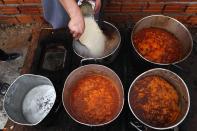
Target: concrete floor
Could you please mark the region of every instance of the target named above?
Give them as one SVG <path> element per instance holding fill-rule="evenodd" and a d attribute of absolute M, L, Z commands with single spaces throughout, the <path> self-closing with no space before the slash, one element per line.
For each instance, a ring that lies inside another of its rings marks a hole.
<path fill-rule="evenodd" d="M 32 25 L 28 24 L 26 25 L 20 25 L 12 26 L 4 25 L 0 25 L 0 49 L 2 49 L 7 52 L 16 52 L 21 53 L 22 56 L 19 58 L 15 60 L 7 62 L 1 62 L 0 60 L 0 81 L 2 81 L 11 84 L 20 74 L 20 70 L 23 65 L 24 60 L 26 55 L 28 44 L 30 43 L 32 35 L 31 32 L 33 27 L 37 25 Z M 4 96 L 0 95 L 0 128 L 1 130 L 4 126 L 7 120 L 8 119 L 4 110 L 3 109 L 3 100 Z"/>

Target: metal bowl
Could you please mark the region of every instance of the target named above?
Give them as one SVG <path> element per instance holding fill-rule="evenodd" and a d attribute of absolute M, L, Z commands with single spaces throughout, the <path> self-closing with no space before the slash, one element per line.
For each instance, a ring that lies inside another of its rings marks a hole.
<path fill-rule="evenodd" d="M 76 69 L 72 72 L 70 74 L 67 78 L 65 82 L 63 91 L 62 95 L 62 99 L 64 107 L 66 111 L 73 120 L 81 124 L 88 126 L 100 126 L 108 124 L 115 120 L 119 115 L 121 112 L 123 108 L 124 102 L 124 92 L 122 83 L 118 76 L 115 72 L 108 68 L 104 66 L 95 64 L 90 64 L 88 65 L 82 66 Z M 97 124 L 87 123 L 80 121 L 82 120 L 77 119 L 73 113 L 69 103 L 70 103 L 70 98 L 71 90 L 76 82 L 82 78 L 87 75 L 91 75 L 92 74 L 97 74 L 108 77 L 109 78 L 113 80 L 113 82 L 118 86 L 116 86 L 120 96 L 120 105 L 117 107 L 118 109 L 116 113 L 112 118 L 112 119 L 106 122 L 101 123 Z"/>
<path fill-rule="evenodd" d="M 177 126 L 184 120 L 188 113 L 190 106 L 190 97 L 189 92 L 187 86 L 183 80 L 176 74 L 169 70 L 160 68 L 156 68 L 147 71 L 138 76 L 132 83 L 129 90 L 128 95 L 128 102 L 130 109 L 132 113 L 140 122 L 146 126 L 151 127 L 149 128 L 160 130 L 164 130 L 173 128 Z M 131 90 L 134 85 L 136 81 L 147 76 L 151 76 L 152 75 L 156 75 L 161 77 L 173 85 L 173 86 L 177 92 L 177 93 L 179 96 L 179 103 L 181 111 L 180 115 L 179 116 L 175 122 L 164 127 L 157 127 L 150 125 L 143 121 L 139 118 L 138 117 L 135 113 L 132 108 L 132 106 L 130 102 L 131 94 Z"/>
<path fill-rule="evenodd" d="M 4 108 L 9 118 L 10 119 L 17 124 L 31 126 L 37 125 L 40 123 L 44 120 L 51 110 L 55 103 L 56 97 L 56 92 L 54 87 L 51 81 L 47 78 L 42 76 L 30 74 L 26 74 L 19 76 L 10 86 L 5 94 L 4 103 Z"/>
<path fill-rule="evenodd" d="M 160 65 L 164 65 L 175 64 L 184 61 L 190 54 L 192 50 L 193 46 L 193 42 L 192 37 L 189 31 L 188 30 L 182 23 L 175 19 L 171 17 L 162 15 L 152 15 L 143 18 L 136 23 L 132 31 L 131 35 L 131 39 L 132 45 L 134 49 L 140 57 L 146 61 L 147 61 L 154 64 Z M 181 59 L 176 61 L 172 63 L 159 63 L 151 61 L 147 59 L 140 54 L 136 48 L 134 44 L 133 37 L 135 33 L 136 33 L 144 28 L 148 28 L 150 27 L 154 27 L 163 29 L 171 33 L 176 36 L 176 38 L 180 41 L 181 41 L 183 48 L 183 52 L 182 50 L 183 55 Z"/>

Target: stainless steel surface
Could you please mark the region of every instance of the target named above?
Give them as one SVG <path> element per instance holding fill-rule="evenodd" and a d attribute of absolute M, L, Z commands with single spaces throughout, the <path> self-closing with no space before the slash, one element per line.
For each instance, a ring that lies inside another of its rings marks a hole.
<path fill-rule="evenodd" d="M 110 35 L 113 34 L 114 34 L 114 38 L 115 37 L 118 39 L 117 42 L 113 43 L 109 43 L 112 44 L 112 49 L 104 52 L 107 52 L 101 57 L 97 58 L 92 58 L 94 59 L 99 62 L 109 63 L 113 61 L 116 56 L 117 56 L 119 47 L 120 47 L 121 41 L 121 36 L 119 31 L 114 25 L 110 23 L 105 21 L 101 21 L 99 25 L 101 29 L 104 33 L 108 39 L 110 39 Z M 73 40 L 73 49 L 76 55 L 82 59 L 87 58 L 91 58 L 93 57 L 87 56 L 86 56 L 84 52 L 87 51 L 87 48 L 86 48 L 80 45 L 83 45 L 78 43 L 80 42 L 76 40 Z M 82 51 L 78 51 L 77 48 L 79 45 L 82 49 Z M 108 46 L 108 44 L 105 45 Z"/>
<path fill-rule="evenodd" d="M 190 54 L 192 50 L 193 46 L 193 42 L 192 37 L 189 31 L 182 23 L 175 19 L 168 16 L 160 15 L 152 15 L 144 18 L 137 22 L 134 27 L 131 34 L 131 40 L 133 47 L 137 53 L 138 53 L 140 57 L 146 61 L 147 61 L 154 64 L 163 65 L 175 64 L 180 62 L 186 59 Z M 177 39 L 181 42 L 183 47 L 183 52 L 182 50 L 183 55 L 182 59 L 178 60 L 173 63 L 169 63 L 163 64 L 165 63 L 159 63 L 151 61 L 145 58 L 139 53 L 135 47 L 134 43 L 133 42 L 133 38 L 134 34 L 144 28 L 148 28 L 150 27 L 155 27 L 167 30 L 168 31 L 177 37 Z"/>
<path fill-rule="evenodd" d="M 185 83 L 178 75 L 169 70 L 160 68 L 156 68 L 147 71 L 138 76 L 132 83 L 129 90 L 128 95 L 128 102 L 130 109 L 133 114 L 140 122 L 149 127 L 155 129 L 162 130 L 169 129 L 173 128 L 177 126 L 184 120 L 188 113 L 190 106 L 190 97 L 187 85 Z M 178 118 L 175 122 L 165 127 L 155 127 L 148 124 L 144 122 L 140 119 L 137 117 L 132 108 L 130 101 L 130 93 L 132 88 L 136 81 L 142 78 L 148 76 L 152 76 L 150 75 L 155 75 L 159 76 L 163 78 L 173 85 L 175 88 L 179 96 L 179 103 L 181 110 L 180 116 Z"/>
<path fill-rule="evenodd" d="M 72 72 L 70 74 L 67 78 L 65 82 L 63 91 L 62 95 L 62 99 L 64 107 L 66 111 L 70 116 L 72 119 L 81 124 L 83 124 L 89 126 L 100 126 L 105 125 L 112 122 L 114 120 L 118 117 L 122 110 L 124 103 L 124 93 L 123 86 L 120 79 L 119 78 L 115 72 L 108 68 L 104 66 L 100 65 L 93 64 L 89 64 L 89 65 L 82 66 L 76 69 Z M 80 79 L 89 74 L 99 74 L 110 78 L 114 81 L 117 86 L 120 96 L 120 104 L 117 114 L 109 121 L 104 123 L 98 124 L 90 124 L 81 122 L 81 121 L 74 117 L 70 107 L 69 100 L 69 95 L 71 94 L 71 90 L 74 84 Z"/>
<path fill-rule="evenodd" d="M 19 76 L 10 86 L 7 92 L 6 93 L 4 101 L 4 107 L 7 114 L 10 119 L 14 122 L 18 124 L 31 126 L 39 124 L 46 116 L 50 111 L 55 102 L 56 97 L 56 93 L 52 83 L 51 82 L 48 78 L 42 76 L 29 74 L 24 74 L 26 75 Z M 44 88 L 41 86 L 45 86 Z"/>

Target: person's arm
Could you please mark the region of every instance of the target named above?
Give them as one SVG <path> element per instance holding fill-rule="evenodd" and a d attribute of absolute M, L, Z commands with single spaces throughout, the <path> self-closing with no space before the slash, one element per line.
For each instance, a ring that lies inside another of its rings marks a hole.
<path fill-rule="evenodd" d="M 70 20 L 68 26 L 74 38 L 79 39 L 79 38 L 84 31 L 85 26 L 83 17 L 80 9 L 77 4 L 75 0 L 60 0 L 60 2 L 70 17 Z"/>
<path fill-rule="evenodd" d="M 98 13 L 99 13 L 101 6 L 101 0 L 95 0 L 95 10 L 94 8 L 95 14 Z"/>

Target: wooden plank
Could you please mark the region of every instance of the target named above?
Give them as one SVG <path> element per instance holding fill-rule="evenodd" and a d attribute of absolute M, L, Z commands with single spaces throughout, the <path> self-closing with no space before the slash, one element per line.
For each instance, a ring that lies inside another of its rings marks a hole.
<path fill-rule="evenodd" d="M 38 45 L 38 41 L 41 29 L 37 27 L 33 29 L 32 30 L 32 39 L 31 43 L 28 48 L 27 54 L 25 59 L 23 67 L 21 71 L 21 74 L 25 74 L 29 73 L 32 66 L 33 61 L 35 53 L 35 51 Z"/>

